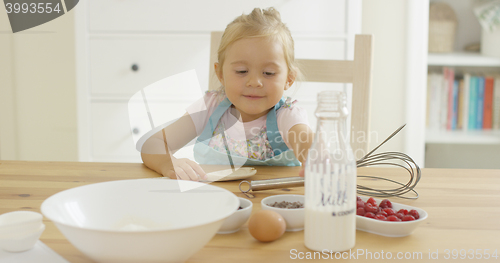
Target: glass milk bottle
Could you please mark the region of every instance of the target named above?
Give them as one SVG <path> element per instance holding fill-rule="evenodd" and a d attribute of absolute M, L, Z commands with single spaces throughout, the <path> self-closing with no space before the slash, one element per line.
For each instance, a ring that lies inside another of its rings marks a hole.
<path fill-rule="evenodd" d="M 310 250 L 336 252 L 345 251 L 353 248 L 355 244 L 356 222 L 356 164 L 353 153 L 347 138 L 348 134 L 346 121 L 348 114 L 345 93 L 336 91 L 325 91 L 318 94 L 318 104 L 315 114 L 317 118 L 317 128 L 313 143 L 309 150 L 305 168 L 305 225 L 304 229 L 305 245 Z"/>

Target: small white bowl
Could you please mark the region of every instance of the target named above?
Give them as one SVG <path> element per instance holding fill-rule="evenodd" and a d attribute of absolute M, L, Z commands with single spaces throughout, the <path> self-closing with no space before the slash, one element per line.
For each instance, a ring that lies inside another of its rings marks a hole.
<path fill-rule="evenodd" d="M 427 212 L 425 210 L 411 206 L 395 203 L 391 201 L 393 209 L 397 211 L 401 209 L 405 209 L 409 211 L 415 209 L 420 215 L 419 219 L 411 221 L 383 221 L 356 215 L 356 229 L 359 230 L 379 235 L 390 237 L 401 237 L 409 235 L 415 230 L 417 226 L 423 222 L 428 216 Z M 369 198 L 369 197 L 361 196 L 360 197 L 365 203 Z M 373 198 L 377 201 L 378 205 L 382 200 Z"/>
<path fill-rule="evenodd" d="M 15 211 L 0 215 L 0 238 L 16 238 L 20 236 L 25 236 L 33 233 L 38 231 L 43 223 L 43 218 L 42 214 L 36 212 L 28 211 Z"/>
<path fill-rule="evenodd" d="M 0 248 L 6 251 L 11 252 L 21 252 L 29 250 L 33 248 L 35 244 L 38 240 L 45 229 L 45 225 L 42 223 L 38 230 L 34 232 L 29 233 L 25 232 L 20 235 L 14 236 L 13 235 L 4 238 L 0 236 Z"/>
<path fill-rule="evenodd" d="M 236 211 L 224 221 L 222 225 L 217 234 L 229 234 L 237 232 L 240 228 L 249 218 L 251 214 L 253 206 L 252 202 L 247 199 L 239 197 L 240 207 L 243 208 Z"/>
<path fill-rule="evenodd" d="M 274 211 L 282 215 L 285 220 L 286 224 L 286 231 L 299 231 L 304 229 L 304 214 L 305 216 L 304 208 L 295 208 L 291 209 L 271 207 L 276 202 L 280 202 L 284 201 L 289 202 L 300 202 L 304 204 L 304 195 L 289 195 L 276 195 L 267 197 L 261 200 L 261 205 L 263 210 L 269 210 Z"/>

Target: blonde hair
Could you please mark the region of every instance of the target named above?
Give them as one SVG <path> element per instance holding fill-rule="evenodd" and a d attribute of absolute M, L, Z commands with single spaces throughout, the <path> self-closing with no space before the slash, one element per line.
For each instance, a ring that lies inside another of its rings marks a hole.
<path fill-rule="evenodd" d="M 223 34 L 218 50 L 218 61 L 221 71 L 225 58 L 225 54 L 228 47 L 235 42 L 244 38 L 269 37 L 279 41 L 283 44 L 284 55 L 288 69 L 288 74 L 294 74 L 296 78 L 300 78 L 300 71 L 299 66 L 295 60 L 294 51 L 294 41 L 288 28 L 281 20 L 280 13 L 272 7 L 266 9 L 255 8 L 249 15 L 243 14 L 228 24 Z"/>

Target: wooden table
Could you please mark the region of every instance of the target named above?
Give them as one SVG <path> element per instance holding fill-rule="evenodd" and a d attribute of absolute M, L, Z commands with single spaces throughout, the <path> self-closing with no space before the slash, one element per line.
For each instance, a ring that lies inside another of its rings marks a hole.
<path fill-rule="evenodd" d="M 475 262 L 480 255 L 481 261 L 492 262 L 500 260 L 500 170 L 475 170 L 423 169 L 422 178 L 416 189 L 421 196 L 416 200 L 409 200 L 390 198 L 391 201 L 419 207 L 427 211 L 430 217 L 410 236 L 398 238 L 385 237 L 360 231 L 356 232 L 356 246 L 351 250 L 351 254 L 338 254 L 358 262 L 371 261 L 377 258 L 383 263 L 387 257 L 397 258 L 402 257 L 418 258 L 426 261 L 437 258 L 431 262 L 452 261 L 455 253 L 460 260 L 460 252 L 465 253 L 465 257 Z M 0 161 L 0 214 L 18 210 L 29 210 L 39 212 L 42 202 L 51 195 L 66 189 L 88 184 L 113 180 L 157 177 L 158 175 L 141 164 L 42 162 Z M 239 232 L 227 235 L 217 235 L 202 249 L 190 258 L 188 262 L 288 262 L 315 255 L 303 245 L 303 232 L 287 232 L 279 239 L 270 243 L 261 243 L 252 238 L 245 225 Z M 40 240 L 71 262 L 93 262 L 68 242 L 48 218 L 43 220 L 47 227 Z M 297 176 L 300 167 L 257 167 L 258 173 L 250 179 L 261 179 Z M 357 173 L 382 176 L 404 182 L 408 181 L 408 176 L 402 169 L 388 168 L 359 168 Z M 255 193 L 253 213 L 260 210 L 260 200 L 270 195 L 283 194 L 303 194 L 303 187 L 263 191 Z M 238 196 L 245 197 L 238 189 L 238 182 L 213 183 L 234 192 Z M 379 183 L 375 180 L 358 179 L 358 183 L 367 186 Z M 489 254 L 490 259 L 484 261 L 485 252 Z M 321 256 L 331 259 L 330 254 Z M 498 258 L 493 258 L 495 250 Z"/>

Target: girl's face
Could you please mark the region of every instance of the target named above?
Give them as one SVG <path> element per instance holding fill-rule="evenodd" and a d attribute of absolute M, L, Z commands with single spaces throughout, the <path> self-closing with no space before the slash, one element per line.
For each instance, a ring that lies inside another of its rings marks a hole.
<path fill-rule="evenodd" d="M 225 88 L 226 95 L 231 102 L 240 113 L 243 121 L 246 122 L 254 120 L 267 114 L 272 107 L 280 100 L 285 90 L 289 88 L 293 83 L 294 78 L 288 74 L 288 69 L 282 45 L 277 41 L 264 37 L 257 38 L 245 38 L 237 41 L 227 48 L 225 61 L 220 70 L 220 64 L 216 63 L 215 67 L 219 80 Z"/>

